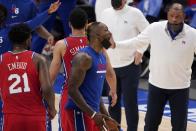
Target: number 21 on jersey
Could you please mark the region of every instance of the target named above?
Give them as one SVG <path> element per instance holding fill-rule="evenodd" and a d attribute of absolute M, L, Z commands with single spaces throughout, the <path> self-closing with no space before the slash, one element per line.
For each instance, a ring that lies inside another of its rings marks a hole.
<path fill-rule="evenodd" d="M 8 81 L 12 81 L 14 79 L 16 80 L 10 85 L 9 90 L 10 94 L 15 94 L 25 92 L 30 92 L 30 88 L 29 87 L 27 73 L 25 73 L 21 76 L 17 74 L 13 74 L 9 75 L 8 80 Z M 23 82 L 24 86 L 24 88 L 16 86 L 20 83 Z"/>

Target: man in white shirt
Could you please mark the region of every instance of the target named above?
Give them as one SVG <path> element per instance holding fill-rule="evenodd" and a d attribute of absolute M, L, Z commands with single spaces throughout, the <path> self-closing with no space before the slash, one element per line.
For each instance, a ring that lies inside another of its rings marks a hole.
<path fill-rule="evenodd" d="M 169 101 L 170 108 L 171 112 L 171 119 L 172 131 L 186 131 L 187 123 L 187 114 L 190 82 L 192 70 L 191 71 L 191 66 L 193 62 L 194 57 L 194 53 L 196 53 L 196 30 L 184 23 L 184 9 L 181 3 L 173 3 L 169 8 L 167 15 L 168 21 L 157 22 L 150 25 L 139 35 L 132 39 L 121 42 L 116 42 L 119 43 L 116 47 L 123 49 L 134 45 L 139 52 L 143 53 L 146 46 L 150 43 L 151 48 L 150 53 L 151 54 L 150 58 L 149 67 L 150 71 L 149 78 L 149 93 L 148 100 L 147 111 L 145 119 L 145 131 L 157 131 L 161 121 L 165 105 Z"/>
<path fill-rule="evenodd" d="M 116 49 L 110 49 L 107 51 L 113 68 L 114 68 L 116 74 L 117 80 L 117 97 L 118 95 L 117 104 L 113 107 L 109 107 L 109 112 L 112 118 L 114 118 L 117 122 L 121 123 L 121 96 L 123 93 L 123 100 L 125 108 L 126 116 L 127 128 L 128 126 L 127 131 L 137 131 L 138 121 L 138 111 L 137 94 L 137 90 L 139 81 L 140 71 L 140 65 L 135 64 L 134 61 L 134 54 L 136 53 L 137 54 L 136 50 L 132 47 L 130 47 L 126 49 L 114 48 Z M 128 38 L 137 36 L 141 31 L 145 29 L 149 24 L 145 18 L 141 11 L 136 8 L 127 6 L 126 4 L 126 0 L 111 0 L 112 7 L 107 9 L 106 9 L 102 12 L 100 21 L 106 24 L 111 32 L 112 32 L 114 40 L 116 41 L 120 41 L 128 39 Z"/>
<path fill-rule="evenodd" d="M 111 7 L 111 0 L 96 0 L 95 7 L 96 20 L 99 21 L 100 21 L 100 19 L 102 12 L 106 9 Z"/>

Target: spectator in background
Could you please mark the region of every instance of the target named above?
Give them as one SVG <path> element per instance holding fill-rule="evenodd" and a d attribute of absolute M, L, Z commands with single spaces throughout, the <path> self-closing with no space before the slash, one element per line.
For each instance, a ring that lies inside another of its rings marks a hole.
<path fill-rule="evenodd" d="M 98 0 L 89 0 L 89 4 L 93 6 L 94 7 L 95 7 L 96 1 Z"/>
<path fill-rule="evenodd" d="M 6 19 L 6 23 L 9 24 L 14 23 L 18 23 L 30 20 L 35 17 L 38 13 L 38 10 L 35 4 L 32 0 L 0 0 L 0 3 L 4 5 L 7 8 L 8 12 L 8 18 Z M 41 25 L 35 30 L 38 35 L 42 38 L 48 40 L 48 43 L 51 44 L 53 43 L 54 39 L 54 37 Z M 40 45 L 40 43 L 35 43 L 34 40 L 37 37 L 39 37 L 35 35 L 37 34 L 33 35 L 33 41 L 31 46 L 33 47 L 37 44 Z M 34 51 L 40 53 L 39 50 L 35 50 L 32 48 Z M 46 8 L 45 9 L 49 8 L 49 6 Z M 44 45 L 46 42 L 45 40 Z M 39 48 L 41 48 L 40 46 Z"/>
<path fill-rule="evenodd" d="M 142 0 L 137 4 L 137 8 L 138 8 L 142 11 L 146 18 L 149 22 L 150 23 L 155 22 L 159 20 L 159 14 L 161 9 L 162 3 L 163 0 Z"/>
<path fill-rule="evenodd" d="M 50 18 L 47 22 L 42 25 L 48 30 L 51 31 L 52 27 L 54 27 L 56 16 L 59 16 L 60 18 L 60 20 L 63 26 L 63 30 L 64 32 L 63 36 L 65 37 L 69 36 L 70 32 L 71 34 L 71 28 L 70 30 L 68 18 L 72 9 L 76 6 L 76 4 L 77 0 L 61 0 L 61 4 L 62 3 L 60 7 L 56 13 L 56 14 L 51 17 Z M 57 0 L 33 0 L 35 1 L 38 8 L 40 12 L 41 12 L 48 8 L 52 2 L 56 1 Z M 36 38 L 33 43 L 41 43 L 39 44 L 33 44 L 32 49 L 36 51 L 37 49 L 40 53 L 45 45 L 45 42 L 43 40 Z"/>
<path fill-rule="evenodd" d="M 139 82 L 140 72 L 140 67 L 139 63 L 134 63 L 134 60 L 139 59 L 141 60 L 141 56 L 138 53 L 133 47 L 129 47 L 129 48 L 121 50 L 120 48 L 110 49 L 107 52 L 111 61 L 112 67 L 114 68 L 117 78 L 117 104 L 113 107 L 109 106 L 109 112 L 112 118 L 114 118 L 119 124 L 121 121 L 121 97 L 123 94 L 123 100 L 125 108 L 127 127 L 127 131 L 137 131 L 138 123 L 138 112 L 137 95 L 137 91 Z M 125 40 L 131 37 L 135 37 L 149 25 L 148 21 L 145 18 L 141 11 L 134 7 L 129 7 L 131 6 L 126 5 L 126 0 L 111 0 L 112 6 L 112 8 L 110 8 L 106 9 L 102 12 L 100 21 L 107 25 L 109 29 L 112 33 L 115 41 L 120 41 Z M 134 58 L 134 57 L 136 53 L 140 57 Z"/>
<path fill-rule="evenodd" d="M 185 10 L 186 15 L 190 18 L 188 18 L 189 20 L 190 27 L 191 26 L 193 26 L 191 27 L 196 28 L 196 1 L 194 0 L 188 0 L 188 6 Z"/>
<path fill-rule="evenodd" d="M 106 9 L 111 7 L 111 0 L 96 0 L 95 7 L 96 21 L 100 21 L 101 17 L 101 15 L 102 11 Z"/>
<path fill-rule="evenodd" d="M 9 31 L 12 26 L 16 24 L 17 23 L 8 24 L 7 25 L 6 20 L 8 17 L 8 11 L 4 5 L 0 4 L 0 17 L 1 15 L 0 24 L 0 54 L 4 53 L 12 49 L 12 47 L 10 41 L 8 40 L 8 36 L 7 36 Z M 34 17 L 32 20 L 21 22 L 22 23 L 26 23 L 30 27 L 32 31 L 36 29 L 38 27 L 43 23 L 48 20 L 52 13 L 53 13 L 59 8 L 60 4 L 58 1 L 52 4 L 51 5 L 47 10 Z"/>

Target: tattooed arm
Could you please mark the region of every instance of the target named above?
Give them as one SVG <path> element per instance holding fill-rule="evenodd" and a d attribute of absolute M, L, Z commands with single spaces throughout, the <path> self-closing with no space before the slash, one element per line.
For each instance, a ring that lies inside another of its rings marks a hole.
<path fill-rule="evenodd" d="M 72 67 L 71 72 L 68 83 L 68 93 L 69 95 L 76 104 L 82 111 L 86 113 L 90 116 L 92 116 L 94 112 L 92 108 L 87 104 L 79 90 L 79 88 L 83 81 L 85 77 L 85 75 L 88 69 L 91 67 L 92 61 L 91 57 L 88 54 L 84 53 L 78 53 L 73 59 L 72 63 Z"/>

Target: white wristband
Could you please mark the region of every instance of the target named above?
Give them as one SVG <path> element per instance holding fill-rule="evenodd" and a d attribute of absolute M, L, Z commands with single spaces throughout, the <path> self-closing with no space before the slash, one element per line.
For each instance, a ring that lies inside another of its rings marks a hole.
<path fill-rule="evenodd" d="M 91 119 L 93 119 L 97 112 L 94 111 L 94 112 L 91 117 Z"/>

